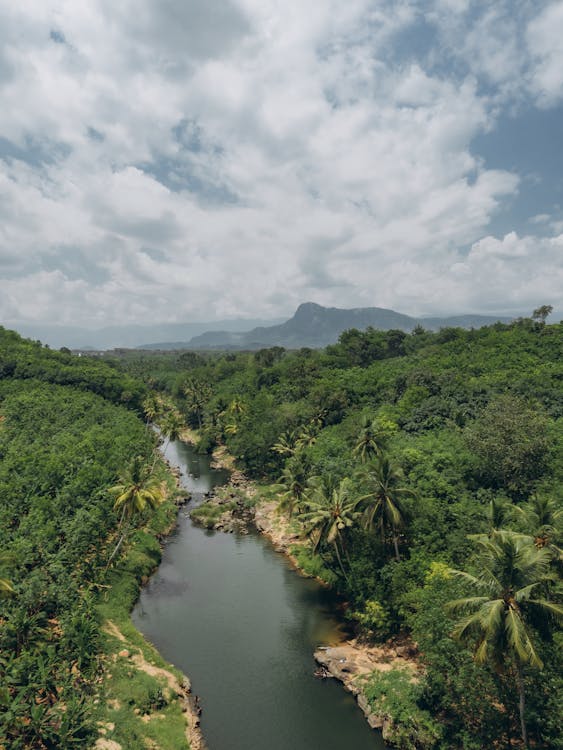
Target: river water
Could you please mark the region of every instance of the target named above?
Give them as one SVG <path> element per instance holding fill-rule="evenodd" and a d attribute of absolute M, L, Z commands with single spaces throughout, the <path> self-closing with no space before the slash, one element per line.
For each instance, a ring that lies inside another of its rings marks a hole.
<path fill-rule="evenodd" d="M 226 472 L 209 469 L 209 460 L 180 442 L 172 442 L 165 451 L 171 463 L 181 467 L 183 484 L 192 492 L 192 502 L 180 511 L 178 527 L 165 544 L 161 566 L 144 589 L 132 615 L 135 624 L 166 658 L 189 676 L 203 708 L 201 727 L 210 750 L 385 750 L 385 746 L 379 734 L 370 729 L 353 697 L 332 679 L 320 680 L 313 676 L 315 665 L 312 654 L 317 646 L 335 644 L 344 628 L 336 613 L 334 595 L 314 581 L 295 574 L 287 560 L 257 533 L 244 535 L 209 532 L 194 526 L 187 516 L 188 509 L 201 502 L 204 493 L 227 480 Z"/>

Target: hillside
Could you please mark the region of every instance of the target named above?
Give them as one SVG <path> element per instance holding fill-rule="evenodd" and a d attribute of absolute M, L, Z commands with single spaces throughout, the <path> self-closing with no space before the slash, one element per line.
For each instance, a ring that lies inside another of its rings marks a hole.
<path fill-rule="evenodd" d="M 156 536 L 172 525 L 178 509 L 173 501 L 174 480 L 154 455 L 155 437 L 140 417 L 145 385 L 99 360 L 55 352 L 0 328 L 0 748 L 26 750 L 92 748 L 103 726 L 115 725 L 113 747 L 135 747 L 149 731 L 135 712 L 151 710 L 161 682 L 116 660 L 124 644 L 107 634 L 107 618 L 125 628 L 137 652 L 154 661 L 160 658 L 130 625 L 129 610 L 137 596 L 141 577 L 147 575 L 160 560 L 160 547 Z M 159 488 L 159 504 L 154 513 L 117 511 L 111 487 L 128 474 L 133 462 L 151 468 Z M 186 722 L 179 699 L 166 701 L 166 735 L 176 741 L 157 745 L 163 750 L 188 750 L 184 734 Z"/>
<path fill-rule="evenodd" d="M 384 331 L 393 329 L 409 332 L 418 326 L 433 331 L 448 327 L 476 328 L 499 321 L 508 322 L 510 318 L 475 315 L 465 315 L 441 318 L 416 318 L 387 309 L 375 307 L 350 309 L 328 308 L 309 302 L 300 305 L 291 319 L 279 325 L 264 327 L 258 327 L 246 332 L 210 331 L 194 337 L 184 346 L 193 349 L 258 349 L 271 346 L 282 346 L 288 349 L 296 349 L 304 347 L 320 348 L 336 342 L 341 332 L 352 328 L 363 330 L 369 327 Z M 179 344 L 176 348 L 184 348 Z"/>

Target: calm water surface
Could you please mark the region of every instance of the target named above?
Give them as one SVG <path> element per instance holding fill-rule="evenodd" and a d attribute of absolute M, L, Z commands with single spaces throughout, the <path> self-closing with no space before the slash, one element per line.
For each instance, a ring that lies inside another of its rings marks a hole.
<path fill-rule="evenodd" d="M 201 726 L 210 750 L 385 750 L 380 734 L 370 730 L 354 699 L 335 681 L 314 679 L 315 664 L 311 654 L 317 646 L 337 642 L 342 626 L 335 613 L 335 597 L 314 581 L 300 577 L 290 567 L 286 559 L 278 553 L 258 534 L 242 535 L 209 532 L 193 526 L 186 513 L 190 506 L 201 502 L 203 493 L 226 480 L 225 472 L 210 470 L 208 460 L 181 443 L 171 443 L 167 450 L 168 458 L 182 469 L 182 481 L 192 493 L 193 501 L 180 512 L 178 528 L 165 545 L 162 564 L 143 591 L 132 616 L 137 627 L 155 644 L 163 656 L 189 675 L 203 708 Z"/>

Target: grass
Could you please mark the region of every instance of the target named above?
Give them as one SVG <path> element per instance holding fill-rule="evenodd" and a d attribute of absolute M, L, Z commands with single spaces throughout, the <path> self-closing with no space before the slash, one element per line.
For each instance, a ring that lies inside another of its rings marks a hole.
<path fill-rule="evenodd" d="M 194 522 L 208 529 L 212 529 L 222 516 L 226 513 L 230 513 L 236 506 L 236 502 L 230 502 L 219 505 L 211 501 L 201 505 L 191 511 L 190 516 Z"/>
<path fill-rule="evenodd" d="M 118 744 L 125 750 L 188 750 L 189 746 L 186 736 L 186 715 L 183 711 L 183 704 L 174 687 L 182 684 L 184 676 L 171 665 L 164 661 L 158 652 L 134 627 L 130 615 L 143 581 L 154 571 L 160 561 L 161 554 L 158 536 L 167 533 L 174 524 L 177 512 L 174 478 L 167 476 L 168 499 L 159 507 L 143 530 L 138 530 L 130 537 L 126 554 L 108 574 L 106 584 L 110 587 L 102 590 L 97 605 L 102 627 L 103 677 L 98 697 L 97 718 L 101 736 Z"/>
<path fill-rule="evenodd" d="M 313 552 L 309 545 L 296 544 L 291 546 L 290 552 L 295 559 L 299 567 L 305 574 L 319 579 L 326 584 L 330 586 L 336 586 L 339 578 L 330 569 L 325 566 L 321 557 Z"/>

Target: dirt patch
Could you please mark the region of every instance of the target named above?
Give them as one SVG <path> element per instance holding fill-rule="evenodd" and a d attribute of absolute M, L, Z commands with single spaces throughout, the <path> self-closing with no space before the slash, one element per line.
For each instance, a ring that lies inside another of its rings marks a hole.
<path fill-rule="evenodd" d="M 225 469 L 232 472 L 235 472 L 235 460 L 233 456 L 229 454 L 225 446 L 218 446 L 213 450 L 211 468 L 216 469 Z"/>
<path fill-rule="evenodd" d="M 98 738 L 94 746 L 95 750 L 122 750 L 122 746 L 118 743 L 116 741 L 104 738 Z"/>
<path fill-rule="evenodd" d="M 386 719 L 372 712 L 371 708 L 363 691 L 367 680 L 375 672 L 388 672 L 395 669 L 402 669 L 409 672 L 413 681 L 418 680 L 421 670 L 416 658 L 416 646 L 406 639 L 400 644 L 387 644 L 371 646 L 352 639 L 334 647 L 322 647 L 315 652 L 314 658 L 321 667 L 320 677 L 333 677 L 341 681 L 345 688 L 355 696 L 371 727 L 380 729 L 384 728 Z"/>
<path fill-rule="evenodd" d="M 125 643 L 126 639 L 119 629 L 117 627 L 111 620 L 107 620 L 103 625 L 102 630 L 108 634 L 116 638 L 121 642 Z"/>
<path fill-rule="evenodd" d="M 173 692 L 181 696 L 182 696 L 184 691 L 176 677 L 169 671 L 165 669 L 157 667 L 146 660 L 140 652 L 131 656 L 131 660 L 137 668 L 151 676 L 165 680 L 167 684 Z"/>

